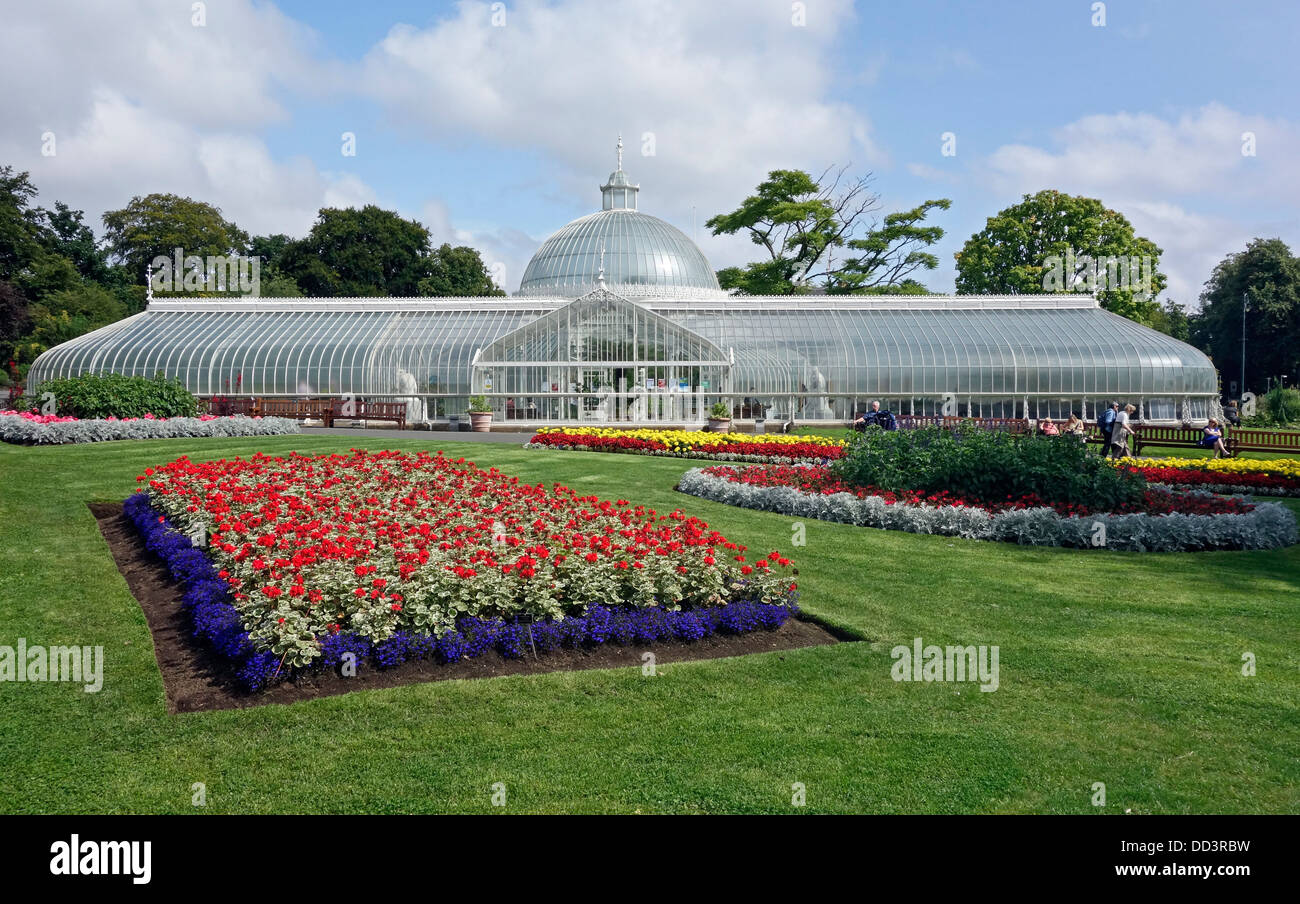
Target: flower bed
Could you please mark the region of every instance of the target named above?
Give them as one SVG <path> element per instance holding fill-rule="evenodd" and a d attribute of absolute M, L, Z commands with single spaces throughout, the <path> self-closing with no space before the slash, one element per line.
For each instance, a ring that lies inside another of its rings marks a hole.
<path fill-rule="evenodd" d="M 278 435 L 300 433 L 300 428 L 296 420 L 275 417 L 215 416 L 157 418 L 147 415 L 141 418 L 127 418 L 81 419 L 51 415 L 39 415 L 28 412 L 0 412 L 0 441 L 29 445 L 84 443 L 134 439 L 151 439 L 193 437 L 224 437 Z"/>
<path fill-rule="evenodd" d="M 797 611 L 789 561 L 776 552 L 750 560 L 745 548 L 678 511 L 662 514 L 625 501 L 605 502 L 560 486 L 529 486 L 501 473 L 437 455 L 355 451 L 350 455 L 267 457 L 195 464 L 185 457 L 139 477 L 148 489 L 127 501 L 127 512 L 187 589 L 184 605 L 192 612 L 195 633 L 233 661 L 243 684 L 254 690 L 299 668 L 334 667 L 348 653 L 382 668 L 412 658 L 461 659 L 495 649 L 507 657 L 563 645 L 680 639 L 778 626 Z M 209 540 L 206 551 L 191 545 L 196 532 Z"/>
<path fill-rule="evenodd" d="M 1263 460 L 1227 459 L 1126 458 L 1119 461 L 1117 465 L 1138 471 L 1149 481 L 1172 485 L 1194 487 L 1217 493 L 1238 493 L 1256 495 L 1300 496 L 1300 460 L 1290 459 Z"/>
<path fill-rule="evenodd" d="M 1295 515 L 1276 503 L 1252 503 L 1236 498 L 1225 499 L 1200 491 L 1177 492 L 1148 486 L 1143 504 L 1130 511 L 1104 513 L 1036 504 L 1033 498 L 1010 499 L 998 504 L 974 503 L 951 494 L 894 493 L 846 485 L 823 467 L 761 467 L 733 468 L 717 466 L 687 471 L 678 485 L 681 491 L 717 502 L 791 515 L 893 530 L 1040 545 L 1143 551 L 1277 548 L 1298 542 Z"/>
<path fill-rule="evenodd" d="M 556 449 L 652 455 L 732 461 L 755 462 L 824 461 L 837 459 L 843 455 L 844 441 L 835 438 L 812 435 L 756 435 L 708 433 L 703 431 L 599 428 L 542 428 L 525 447 L 531 449 Z"/>

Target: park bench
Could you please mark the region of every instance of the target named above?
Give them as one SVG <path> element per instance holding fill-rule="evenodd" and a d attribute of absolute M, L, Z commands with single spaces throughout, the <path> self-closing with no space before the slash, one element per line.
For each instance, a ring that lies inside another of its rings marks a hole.
<path fill-rule="evenodd" d="M 207 398 L 207 413 L 217 416 L 253 416 L 256 412 L 256 399 L 250 398 L 233 398 L 222 396 Z"/>
<path fill-rule="evenodd" d="M 331 400 L 323 399 L 281 398 L 262 398 L 257 400 L 256 413 L 262 416 L 287 418 L 302 421 L 311 419 L 321 421 L 324 426 L 332 426 L 333 410 Z"/>
<path fill-rule="evenodd" d="M 1133 424 L 1134 434 L 1129 438 L 1133 454 L 1138 456 L 1144 446 L 1156 446 L 1174 448 L 1202 448 L 1201 441 L 1205 435 L 1202 428 L 1178 426 L 1157 426 L 1142 424 Z"/>
<path fill-rule="evenodd" d="M 1225 436 L 1225 443 L 1232 455 L 1245 451 L 1279 453 L 1300 453 L 1300 431 L 1263 430 L 1255 429 L 1245 430 L 1237 429 L 1228 431 Z"/>
<path fill-rule="evenodd" d="M 335 399 L 332 404 L 332 420 L 342 419 L 356 421 L 387 421 L 396 423 L 399 429 L 405 429 L 407 410 L 406 402 L 393 402 L 362 400 L 351 400 Z"/>
<path fill-rule="evenodd" d="M 970 418 L 955 416 L 931 415 L 896 415 L 897 429 L 904 430 L 933 426 L 948 428 L 963 426 L 971 426 L 981 429 L 1020 434 L 1030 432 L 1029 420 L 1021 418 L 1008 418 L 980 417 Z"/>

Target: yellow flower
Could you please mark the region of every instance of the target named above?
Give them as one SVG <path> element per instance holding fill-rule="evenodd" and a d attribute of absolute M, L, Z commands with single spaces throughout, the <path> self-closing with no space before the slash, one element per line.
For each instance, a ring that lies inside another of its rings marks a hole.
<path fill-rule="evenodd" d="M 642 429 L 626 429 L 595 427 L 578 427 L 566 428 L 554 427 L 538 429 L 538 434 L 549 434 L 560 433 L 573 436 L 612 438 L 631 438 L 664 443 L 669 451 L 679 452 L 694 451 L 709 451 L 723 445 L 733 446 L 759 443 L 777 445 L 811 444 L 827 447 L 844 447 L 845 440 L 827 436 L 779 434 L 767 435 L 726 434 L 708 433 L 701 431 Z"/>

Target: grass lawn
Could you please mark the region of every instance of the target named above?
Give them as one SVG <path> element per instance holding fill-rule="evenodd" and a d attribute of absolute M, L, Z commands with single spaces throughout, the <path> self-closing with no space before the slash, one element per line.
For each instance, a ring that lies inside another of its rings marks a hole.
<path fill-rule="evenodd" d="M 506 783 L 509 811 L 791 812 L 792 782 L 806 785 L 807 812 L 1092 812 L 1093 782 L 1107 785 L 1106 813 L 1300 812 L 1300 550 L 1151 555 L 1027 548 L 807 522 L 807 547 L 793 549 L 791 519 L 682 497 L 671 488 L 690 462 L 641 456 L 526 452 L 513 445 L 420 442 L 405 434 L 388 443 L 344 437 L 150 441 L 44 448 L 0 447 L 0 643 L 103 645 L 107 677 L 97 695 L 67 684 L 0 684 L 0 812 L 190 812 L 193 782 L 207 785 L 207 812 L 491 812 L 492 785 Z M 247 710 L 168 716 L 145 619 L 117 571 L 86 504 L 124 499 L 145 467 L 187 454 L 196 459 L 279 451 L 337 451 L 361 447 L 447 450 L 533 481 L 560 481 L 582 490 L 695 514 L 756 550 L 780 549 L 796 559 L 805 609 L 865 642 L 663 667 L 656 679 L 628 669 L 431 683 Z M 1000 689 L 982 694 L 976 684 L 894 683 L 889 650 L 918 636 L 926 643 L 1000 646 Z M 1257 676 L 1241 676 L 1243 652 L 1257 656 Z"/>

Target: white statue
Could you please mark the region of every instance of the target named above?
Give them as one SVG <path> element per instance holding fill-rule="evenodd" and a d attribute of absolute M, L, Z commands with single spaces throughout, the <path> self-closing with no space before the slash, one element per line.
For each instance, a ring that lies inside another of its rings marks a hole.
<path fill-rule="evenodd" d="M 599 400 L 593 415 L 595 420 L 602 423 L 608 422 L 610 414 L 609 412 L 611 400 L 613 395 L 613 387 L 606 383 L 602 383 L 597 390 L 599 394 Z"/>
<path fill-rule="evenodd" d="M 804 414 L 805 418 L 813 420 L 834 420 L 834 415 L 830 407 L 826 396 L 827 382 L 819 368 L 814 368 L 809 381 L 809 392 L 812 397 L 808 401 Z"/>
<path fill-rule="evenodd" d="M 424 401 L 416 395 L 417 391 L 417 383 L 413 374 L 399 367 L 397 371 L 397 391 L 400 397 L 398 401 L 405 402 L 407 411 L 406 418 L 408 424 L 424 423 L 426 419 Z"/>

